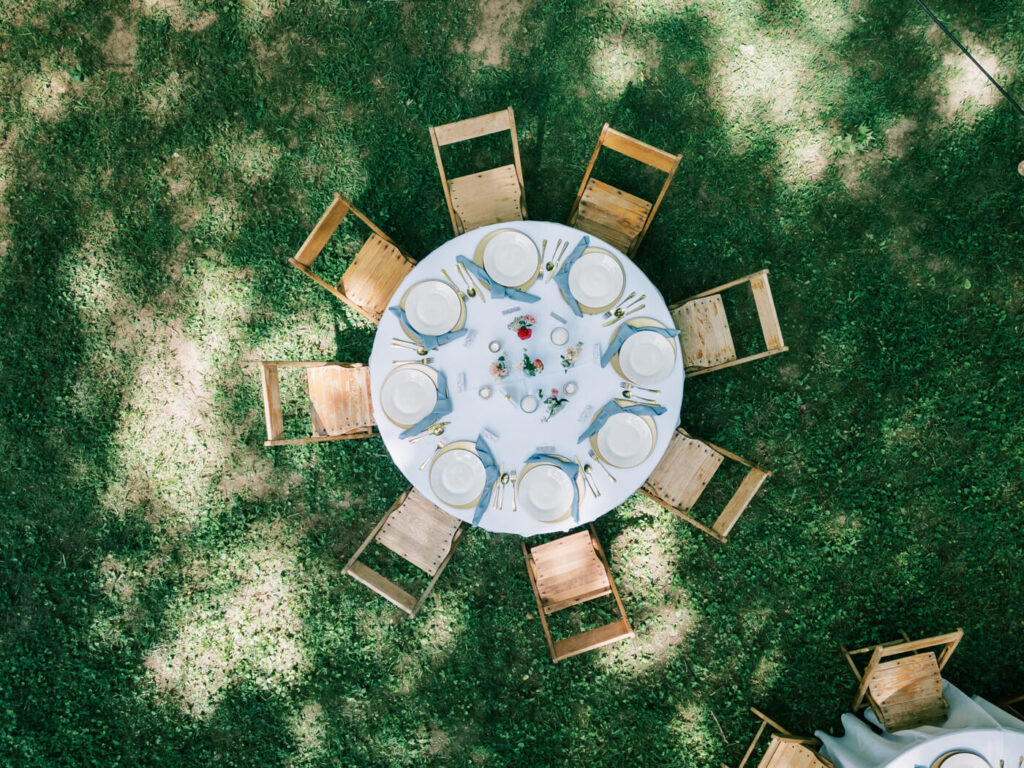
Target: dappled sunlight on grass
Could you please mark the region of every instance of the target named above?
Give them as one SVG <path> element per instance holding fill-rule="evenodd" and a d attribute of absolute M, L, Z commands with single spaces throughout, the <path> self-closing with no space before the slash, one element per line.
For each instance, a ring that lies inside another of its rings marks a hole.
<path fill-rule="evenodd" d="M 595 50 L 591 56 L 589 65 L 597 92 L 601 97 L 610 100 L 620 97 L 630 85 L 642 85 L 645 78 L 660 65 L 660 44 L 655 40 L 646 40 L 642 46 L 617 35 L 604 38 L 597 41 Z"/>
<path fill-rule="evenodd" d="M 1003 100 L 998 91 L 966 56 L 961 53 L 936 27 L 929 27 L 927 34 L 929 40 L 941 54 L 941 67 L 936 76 L 939 82 L 936 108 L 940 117 L 947 121 L 958 119 L 968 124 L 973 123 L 987 109 Z M 1002 66 L 998 56 L 975 34 L 965 30 L 957 35 L 968 50 L 998 82 L 1006 79 L 1006 71 Z"/>
<path fill-rule="evenodd" d="M 297 566 L 294 543 L 284 532 L 280 522 L 254 524 L 243 538 L 216 551 L 203 554 L 195 561 L 182 592 L 167 610 L 172 627 L 167 643 L 147 651 L 142 661 L 156 689 L 177 701 L 193 717 L 205 717 L 217 703 L 218 694 L 229 685 L 242 679 L 259 687 L 270 688 L 296 683 L 307 670 L 306 654 L 300 642 L 301 625 L 297 578 L 302 578 Z"/>

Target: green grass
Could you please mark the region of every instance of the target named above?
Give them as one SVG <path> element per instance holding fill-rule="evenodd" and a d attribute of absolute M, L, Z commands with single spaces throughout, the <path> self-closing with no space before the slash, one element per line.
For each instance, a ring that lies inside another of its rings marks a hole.
<path fill-rule="evenodd" d="M 1024 678 L 1022 313 L 1021 120 L 933 29 L 915 4 L 849 0 L 452 2 L 1 0 L 0 5 L 0 531 L 0 764 L 15 766 L 713 765 L 738 759 L 753 732 L 752 703 L 795 730 L 836 729 L 853 690 L 836 645 L 966 628 L 947 675 L 966 691 L 997 698 Z M 775 471 L 725 547 L 636 499 L 598 522 L 638 638 L 556 666 L 549 662 L 516 538 L 472 530 L 419 617 L 409 622 L 339 572 L 357 543 L 404 486 L 379 441 L 263 449 L 257 359 L 367 359 L 374 329 L 285 263 L 338 190 L 417 256 L 451 236 L 426 127 L 510 105 L 516 109 L 531 217 L 563 221 L 603 122 L 685 157 L 638 259 L 669 301 L 768 266 L 789 353 L 689 382 L 682 417 L 688 429 Z M 1019 98 L 1024 12 L 1017 2 L 938 3 L 935 9 Z"/>

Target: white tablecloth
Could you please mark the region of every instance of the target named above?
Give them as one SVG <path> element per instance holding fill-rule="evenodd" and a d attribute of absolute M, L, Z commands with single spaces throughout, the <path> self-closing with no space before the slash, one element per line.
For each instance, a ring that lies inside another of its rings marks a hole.
<path fill-rule="evenodd" d="M 581 497 L 579 524 L 590 522 L 620 504 L 641 486 L 660 460 L 679 421 L 684 379 L 681 352 L 677 347 L 677 366 L 670 377 L 656 386 L 662 392 L 654 396 L 667 411 L 655 419 L 658 434 L 653 452 L 641 465 L 631 469 L 611 469 L 618 482 L 612 483 L 598 465 L 587 457 L 589 442 L 576 443 L 596 412 L 612 398 L 621 396 L 620 377 L 611 366 L 601 369 L 598 352 L 606 348 L 618 326 L 604 328 L 601 315 L 574 316 L 553 281 L 539 280 L 528 290 L 541 298 L 536 304 L 496 298 L 466 300 L 468 335 L 430 352 L 431 366 L 445 372 L 455 408 L 443 420 L 451 422 L 442 437 L 448 441 L 475 440 L 482 433 L 497 461 L 505 464 L 506 471 L 519 470 L 530 455 L 542 450 L 593 464 L 593 479 L 602 495 L 596 499 L 587 492 Z M 417 469 L 438 445 L 435 437 L 411 443 L 400 438 L 401 429 L 390 422 L 378 406 L 381 386 L 396 360 L 414 359 L 417 355 L 392 347 L 392 337 L 405 337 L 396 315 L 387 311 L 379 324 L 369 362 L 372 395 L 378 428 L 393 460 L 410 482 L 433 502 L 461 520 L 472 521 L 474 509 L 456 509 L 443 504 L 431 490 L 426 470 Z M 580 388 L 563 410 L 544 423 L 544 405 L 533 414 L 525 414 L 516 402 L 505 399 L 500 391 L 508 382 L 496 382 L 488 369 L 497 356 L 488 350 L 489 341 L 500 338 L 504 352 L 521 358 L 524 346 L 545 363 L 545 372 L 530 383 L 547 392 L 572 380 Z M 546 261 L 558 239 L 568 240 L 570 252 L 585 233 L 567 226 L 550 222 L 527 221 L 485 226 L 448 241 L 419 262 L 395 292 L 391 303 L 395 305 L 413 284 L 430 279 L 442 279 L 442 268 L 458 281 L 455 268 L 457 254 L 471 259 L 480 240 L 495 229 L 512 228 L 529 235 L 539 247 L 544 239 L 548 240 Z M 643 309 L 631 318 L 650 317 L 672 328 L 671 316 L 659 291 L 630 259 L 600 239 L 590 236 L 590 246 L 605 248 L 617 256 L 627 276 L 623 298 L 632 291 L 646 295 Z M 513 512 L 512 493 L 508 488 L 503 509 L 488 509 L 479 524 L 490 531 L 529 535 L 564 530 L 578 525 L 570 518 L 554 523 L 541 523 L 522 511 Z M 570 344 L 583 341 L 583 351 L 574 367 L 563 373 L 557 349 L 549 340 L 550 331 L 561 323 L 551 316 L 552 311 L 569 322 Z M 518 314 L 532 314 L 538 321 L 531 339 L 522 343 L 506 325 Z M 483 384 L 492 386 L 496 394 L 489 400 L 480 399 L 478 391 Z M 503 314 L 516 305 L 521 311 Z"/>
<path fill-rule="evenodd" d="M 960 750 L 973 752 L 986 759 L 993 768 L 999 768 L 1003 759 L 1007 768 L 1017 768 L 1020 757 L 1024 756 L 1024 723 L 979 696 L 970 697 L 945 680 L 942 690 L 949 704 L 948 720 L 940 726 L 928 726 L 891 733 L 878 733 L 866 722 L 852 713 L 845 713 L 841 719 L 845 732 L 842 737 L 833 737 L 818 730 L 815 735 L 823 741 L 822 754 L 835 762 L 838 768 L 902 768 L 929 767 L 941 756 L 951 751 Z M 869 709 L 864 712 L 867 720 L 881 728 L 873 712 Z"/>

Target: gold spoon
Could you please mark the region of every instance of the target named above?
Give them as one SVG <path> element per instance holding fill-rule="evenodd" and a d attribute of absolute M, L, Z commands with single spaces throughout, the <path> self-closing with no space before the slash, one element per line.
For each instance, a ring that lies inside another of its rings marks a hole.
<path fill-rule="evenodd" d="M 457 272 L 463 280 L 467 287 L 466 293 L 472 298 L 476 296 L 477 294 L 476 290 L 468 278 L 463 272 L 464 268 L 462 264 L 458 263 L 456 267 Z"/>

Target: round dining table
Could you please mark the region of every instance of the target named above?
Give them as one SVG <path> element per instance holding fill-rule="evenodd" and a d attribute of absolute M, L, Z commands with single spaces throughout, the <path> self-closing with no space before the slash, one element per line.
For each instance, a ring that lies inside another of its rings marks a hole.
<path fill-rule="evenodd" d="M 481 227 L 447 241 L 417 263 L 396 290 L 378 326 L 369 362 L 373 410 L 381 436 L 393 461 L 411 483 L 433 503 L 455 517 L 491 531 L 525 536 L 566 530 L 590 522 L 618 506 L 641 487 L 663 457 L 679 421 L 684 385 L 682 353 L 667 304 L 655 286 L 633 261 L 605 241 L 563 224 L 539 221 L 517 221 Z M 439 496 L 431 473 L 439 457 L 454 446 L 474 447 L 490 454 L 497 472 L 487 504 L 449 504 Z M 549 519 L 530 513 L 535 502 L 518 496 L 527 473 L 540 456 L 552 456 L 574 471 L 578 503 L 572 513 Z M 652 433 L 642 456 L 618 464 L 584 433 L 607 410 L 642 414 Z M 388 380 L 401 370 L 412 385 L 417 370 L 430 376 L 447 405 L 435 419 L 430 415 L 413 431 L 388 412 L 400 409 Z M 650 364 L 661 368 L 656 383 L 629 380 L 609 346 L 638 330 L 658 330 L 665 352 Z M 413 309 L 407 302 L 449 290 L 453 288 L 462 303 L 451 311 L 459 316 L 451 334 L 440 334 L 421 344 L 419 334 L 409 332 Z M 567 270 L 575 255 L 582 265 L 613 272 L 621 265 L 622 287 L 607 306 L 595 307 L 578 302 L 579 315 L 564 294 L 586 289 L 587 273 Z M 488 291 L 486 269 L 502 256 L 500 243 L 529 254 L 531 276 L 515 289 Z"/>
<path fill-rule="evenodd" d="M 838 737 L 819 731 L 814 734 L 823 742 L 821 752 L 839 768 L 987 768 L 1017 768 L 1024 759 L 1024 722 L 979 696 L 969 696 L 947 681 L 943 681 L 943 694 L 948 703 L 947 720 L 939 725 L 919 727 L 888 733 L 870 709 L 866 710 L 862 719 L 851 713 L 842 715 L 843 735 Z"/>

